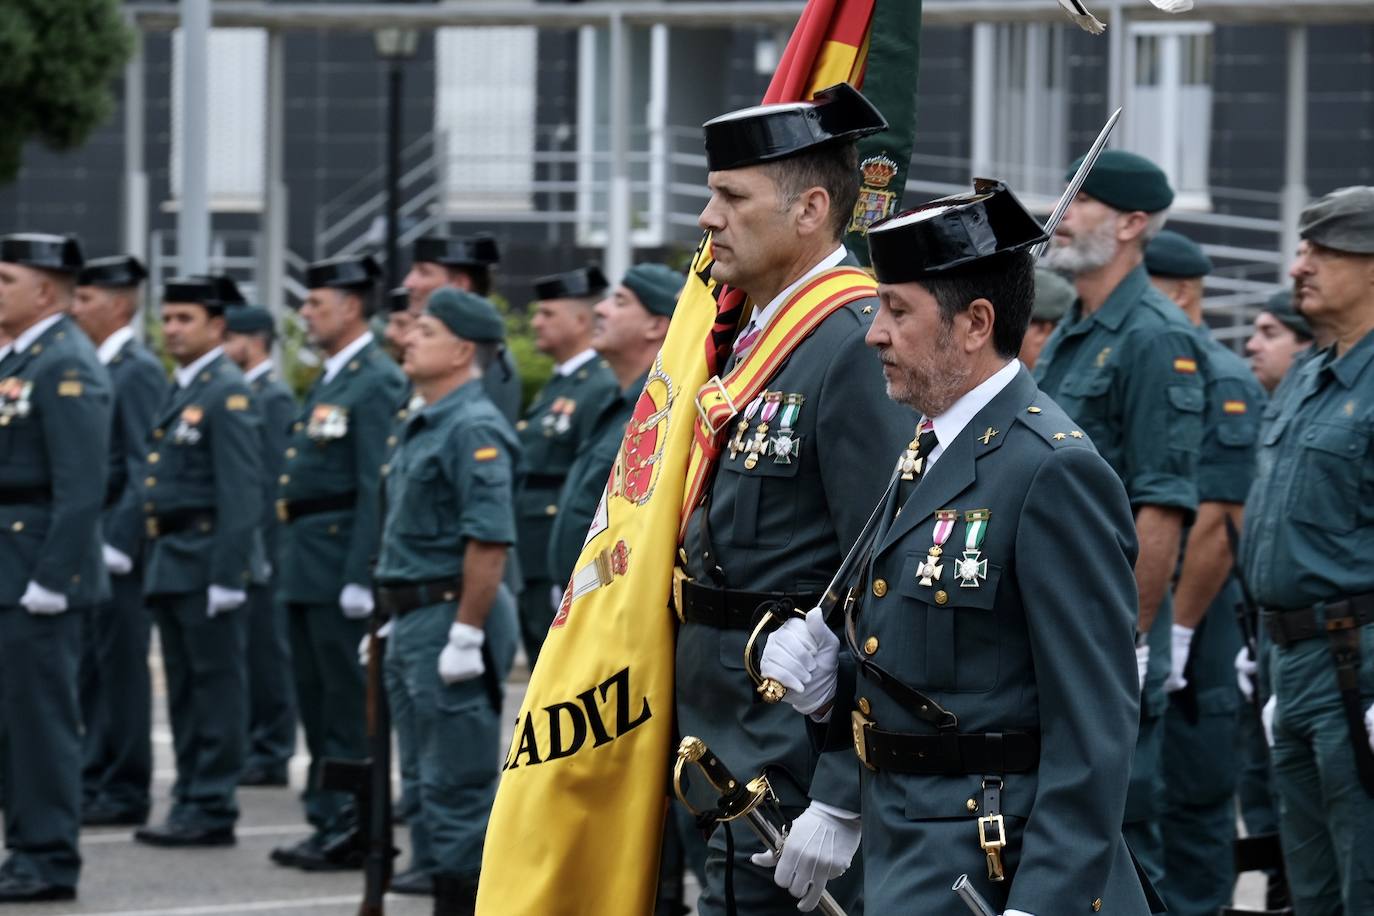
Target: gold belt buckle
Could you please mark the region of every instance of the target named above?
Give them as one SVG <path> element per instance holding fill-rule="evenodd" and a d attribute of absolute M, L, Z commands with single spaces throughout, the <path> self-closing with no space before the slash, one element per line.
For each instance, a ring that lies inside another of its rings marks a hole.
<path fill-rule="evenodd" d="M 674 611 L 680 623 L 685 623 L 685 617 L 683 603 L 683 583 L 688 580 L 685 570 L 680 566 L 675 565 L 672 574 L 672 601 Z"/>
<path fill-rule="evenodd" d="M 278 520 L 284 523 L 289 522 L 288 500 L 280 498 L 275 501 L 275 509 Z"/>
<path fill-rule="evenodd" d="M 160 533 L 158 524 L 157 517 L 152 515 L 145 516 L 145 530 L 146 536 L 150 539 L 154 539 L 158 538 Z"/>
<path fill-rule="evenodd" d="M 1006 879 L 1000 850 L 1006 846 L 1005 824 L 1003 816 L 1000 814 L 978 818 L 979 843 L 987 858 L 987 870 L 989 881 L 1000 882 Z M 989 838 L 990 830 L 994 835 Z"/>
<path fill-rule="evenodd" d="M 851 711 L 852 732 L 856 753 L 863 766 L 870 770 L 876 772 L 877 768 L 869 761 L 866 742 L 866 731 L 873 726 L 873 722 L 856 709 Z"/>
<path fill-rule="evenodd" d="M 694 400 L 699 419 L 712 436 L 718 435 L 738 412 L 737 408 L 718 374 L 707 381 Z M 716 428 L 709 419 L 706 409 L 702 406 L 701 395 L 707 388 L 715 387 L 730 409 L 730 413 L 720 427 Z"/>

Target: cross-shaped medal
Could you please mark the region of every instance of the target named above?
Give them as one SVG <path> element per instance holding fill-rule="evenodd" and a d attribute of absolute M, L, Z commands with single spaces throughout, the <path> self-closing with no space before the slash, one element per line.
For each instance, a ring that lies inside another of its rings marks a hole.
<path fill-rule="evenodd" d="M 918 568 L 917 574 L 920 579 L 920 584 L 924 586 L 932 586 L 935 580 L 942 576 L 943 566 L 939 561 L 942 554 L 939 547 L 932 547 L 925 560 Z"/>
<path fill-rule="evenodd" d="M 964 588 L 976 588 L 980 586 L 980 580 L 986 580 L 988 563 L 986 559 L 981 558 L 979 550 L 964 550 L 962 558 L 956 560 L 955 574 L 960 580 L 960 586 Z"/>

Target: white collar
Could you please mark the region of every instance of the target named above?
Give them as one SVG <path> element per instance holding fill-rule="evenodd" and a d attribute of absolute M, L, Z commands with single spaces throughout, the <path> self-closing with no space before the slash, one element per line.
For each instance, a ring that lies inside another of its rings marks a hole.
<path fill-rule="evenodd" d="M 596 351 L 590 347 L 554 367 L 555 374 L 565 377 L 571 375 L 597 355 Z"/>
<path fill-rule="evenodd" d="M 134 332 L 131 326 L 124 326 L 111 333 L 97 348 L 97 356 L 102 365 L 108 365 L 120 351 L 134 336 Z"/>
<path fill-rule="evenodd" d="M 786 299 L 808 280 L 822 272 L 839 265 L 848 254 L 845 248 L 842 244 L 782 291 L 763 308 L 756 311 L 750 320 L 750 324 L 761 329 L 766 327 Z"/>
<path fill-rule="evenodd" d="M 366 331 L 334 355 L 325 359 L 322 379 L 324 383 L 330 382 L 347 362 L 366 346 L 373 341 L 374 337 L 371 331 Z"/>
<path fill-rule="evenodd" d="M 270 358 L 264 358 L 262 361 L 244 372 L 244 378 L 246 383 L 251 383 L 260 377 L 270 372 L 273 368 L 273 364 Z"/>
<path fill-rule="evenodd" d="M 7 358 L 13 350 L 13 343 L 7 343 L 0 347 L 0 362 Z"/>
<path fill-rule="evenodd" d="M 931 467 L 946 448 L 950 446 L 972 419 L 1012 382 L 1020 370 L 1020 362 L 1016 359 L 1012 359 L 998 371 L 962 396 L 941 415 L 932 419 L 938 443 L 927 458 L 927 470 Z"/>
<path fill-rule="evenodd" d="M 25 351 L 44 333 L 65 315 L 60 312 L 39 320 L 18 336 L 11 345 L 12 351 L 17 354 Z"/>
<path fill-rule="evenodd" d="M 187 366 L 177 368 L 174 372 L 174 378 L 179 388 L 186 388 L 194 379 L 198 373 L 223 353 L 223 346 L 217 346 Z"/>

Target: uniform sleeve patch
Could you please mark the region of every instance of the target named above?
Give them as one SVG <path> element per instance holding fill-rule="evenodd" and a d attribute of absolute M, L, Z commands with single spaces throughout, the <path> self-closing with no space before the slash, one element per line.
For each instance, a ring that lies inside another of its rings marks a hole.
<path fill-rule="evenodd" d="M 239 394 L 229 395 L 226 401 L 226 409 L 233 411 L 245 411 L 249 409 L 249 398 L 245 395 Z"/>
<path fill-rule="evenodd" d="M 1225 414 L 1232 415 L 1241 415 L 1246 414 L 1248 410 L 1248 406 L 1246 402 L 1242 400 L 1226 400 L 1223 405 L 1223 410 Z"/>
<path fill-rule="evenodd" d="M 1196 374 L 1197 370 L 1197 364 L 1196 360 L 1189 358 L 1176 358 L 1173 362 L 1173 367 L 1175 371 L 1183 374 Z"/>
<path fill-rule="evenodd" d="M 489 461 L 498 457 L 500 453 L 499 449 L 494 446 L 487 446 L 476 449 L 473 454 L 474 461 Z"/>
<path fill-rule="evenodd" d="M 58 395 L 62 397 L 80 397 L 83 392 L 83 384 L 79 381 L 69 380 L 59 381 L 58 390 Z"/>

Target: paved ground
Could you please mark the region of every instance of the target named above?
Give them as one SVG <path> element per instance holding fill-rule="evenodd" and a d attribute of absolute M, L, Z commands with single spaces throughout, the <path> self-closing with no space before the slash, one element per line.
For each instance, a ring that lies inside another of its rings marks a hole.
<path fill-rule="evenodd" d="M 106 828 L 86 830 L 81 837 L 85 864 L 78 901 L 58 904 L 0 907 L 0 911 L 25 916 L 243 916 L 307 916 L 355 913 L 363 883 L 360 872 L 314 875 L 275 866 L 267 859 L 271 848 L 306 834 L 297 795 L 304 779 L 306 760 L 299 755 L 291 764 L 291 789 L 243 789 L 239 796 L 242 812 L 236 848 L 213 850 L 159 850 L 132 842 L 130 830 Z M 162 817 L 173 776 L 170 733 L 165 718 L 165 702 L 158 683 L 155 704 L 155 820 Z M 386 903 L 388 916 L 419 916 L 430 913 L 431 899 L 390 895 Z M 522 668 L 507 688 L 505 727 L 510 729 L 526 684 Z M 1243 882 L 1240 902 L 1254 906 L 1262 902 L 1262 879 Z M 398 845 L 406 847 L 406 830 L 397 830 Z M 401 867 L 408 861 L 408 852 L 402 850 Z M 153 667 L 160 681 L 160 662 Z"/>

